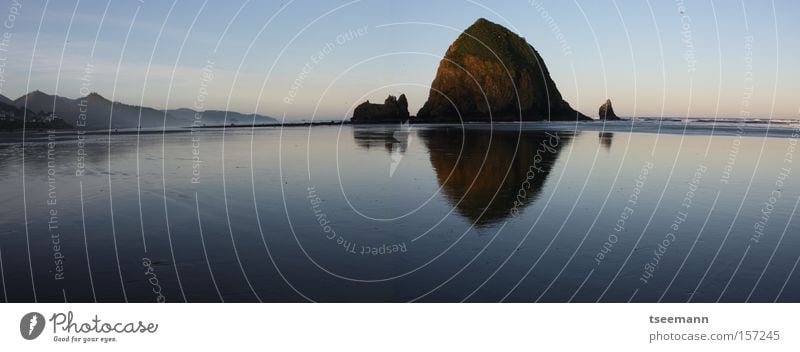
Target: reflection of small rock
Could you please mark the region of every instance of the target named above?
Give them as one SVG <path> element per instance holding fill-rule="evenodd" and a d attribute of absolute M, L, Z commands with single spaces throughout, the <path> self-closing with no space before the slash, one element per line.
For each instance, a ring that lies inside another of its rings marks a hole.
<path fill-rule="evenodd" d="M 357 145 L 368 150 L 372 148 L 384 148 L 390 155 L 393 151 L 397 150 L 402 153 L 406 152 L 407 140 L 409 138 L 402 139 L 404 134 L 408 137 L 408 133 L 402 132 L 403 127 L 408 124 L 401 124 L 399 129 L 394 128 L 380 129 L 372 127 L 366 128 L 353 128 L 353 136 Z"/>
<path fill-rule="evenodd" d="M 607 99 L 605 103 L 599 107 L 599 116 L 600 120 L 619 120 L 620 118 L 615 115 L 612 104 L 610 99 Z"/>
<path fill-rule="evenodd" d="M 375 123 L 398 122 L 406 121 L 409 117 L 408 104 L 405 94 L 401 94 L 399 98 L 391 95 L 387 97 L 383 104 L 373 104 L 368 101 L 356 107 L 353 114 L 351 121 L 355 123 Z"/>
<path fill-rule="evenodd" d="M 390 152 L 391 160 L 389 176 L 392 177 L 400 163 L 402 161 L 403 155 L 408 148 L 408 146 L 412 143 L 413 139 L 412 135 L 410 134 L 411 128 L 408 122 L 404 122 L 406 123 L 401 124 L 400 129 L 394 131 L 392 137 L 396 142 L 399 146 L 398 150 L 394 150 Z"/>
<path fill-rule="evenodd" d="M 610 132 L 599 132 L 599 140 L 601 145 L 607 150 L 609 150 L 612 144 L 614 134 Z"/>

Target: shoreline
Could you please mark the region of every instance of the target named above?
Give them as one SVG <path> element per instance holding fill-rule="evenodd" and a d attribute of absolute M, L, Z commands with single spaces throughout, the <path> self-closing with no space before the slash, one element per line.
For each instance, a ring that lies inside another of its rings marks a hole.
<path fill-rule="evenodd" d="M 725 120 L 691 119 L 689 123 L 673 118 L 658 119 L 654 118 L 641 118 L 636 120 L 623 119 L 616 121 L 557 121 L 477 122 L 454 123 L 450 122 L 410 121 L 409 125 L 423 127 L 427 126 L 436 127 L 449 126 L 454 127 L 479 128 L 490 126 L 497 130 L 506 130 L 510 128 L 533 131 L 573 131 L 627 133 L 672 134 L 719 136 L 741 135 L 755 137 L 790 137 L 797 132 L 800 121 L 784 119 L 773 121 L 751 120 L 741 121 Z M 285 128 L 337 126 L 353 126 L 361 128 L 383 128 L 391 126 L 398 126 L 399 122 L 367 123 L 354 123 L 348 120 L 337 121 L 331 120 L 322 122 L 311 122 L 226 125 L 189 126 L 154 129 L 88 130 L 63 129 L 49 130 L 44 129 L 27 130 L 24 137 L 27 140 L 37 140 L 54 134 L 58 139 L 75 136 L 134 135 L 186 133 L 200 130 L 256 128 Z M 11 131 L 0 131 L 0 143 L 17 143 L 23 140 L 22 129 Z"/>

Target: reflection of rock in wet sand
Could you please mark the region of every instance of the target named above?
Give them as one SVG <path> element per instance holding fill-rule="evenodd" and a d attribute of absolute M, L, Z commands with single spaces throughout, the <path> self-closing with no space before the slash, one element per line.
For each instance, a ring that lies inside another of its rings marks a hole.
<path fill-rule="evenodd" d="M 610 150 L 611 145 L 613 140 L 614 134 L 610 132 L 599 132 L 599 141 L 602 146 L 607 150 Z"/>
<path fill-rule="evenodd" d="M 487 225 L 501 221 L 530 205 L 538 196 L 562 147 L 568 142 L 570 135 L 557 133 L 525 132 L 520 136 L 516 131 L 490 133 L 485 130 L 432 129 L 420 130 L 418 134 L 429 150 L 431 163 L 444 194 L 451 203 L 456 206 L 459 213 L 480 225 Z"/>
<path fill-rule="evenodd" d="M 404 153 L 408 146 L 408 137 L 411 132 L 405 123 L 405 125 L 397 124 L 396 127 L 383 129 L 375 128 L 359 128 L 355 127 L 352 129 L 354 140 L 358 146 L 368 150 L 374 148 L 383 148 L 389 153 L 397 152 Z"/>

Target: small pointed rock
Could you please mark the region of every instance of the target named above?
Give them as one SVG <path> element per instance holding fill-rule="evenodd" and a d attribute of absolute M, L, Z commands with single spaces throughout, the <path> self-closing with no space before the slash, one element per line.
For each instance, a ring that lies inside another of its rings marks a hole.
<path fill-rule="evenodd" d="M 612 103 L 610 99 L 607 99 L 605 103 L 599 107 L 599 119 L 602 120 L 619 120 L 619 117 L 615 115 L 613 108 Z"/>

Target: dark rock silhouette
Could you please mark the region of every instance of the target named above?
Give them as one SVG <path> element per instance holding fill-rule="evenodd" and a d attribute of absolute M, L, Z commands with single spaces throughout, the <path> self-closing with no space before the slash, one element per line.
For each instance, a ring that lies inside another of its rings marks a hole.
<path fill-rule="evenodd" d="M 449 48 L 440 64 L 427 101 L 416 116 L 420 119 L 438 121 L 455 121 L 459 120 L 476 121 L 559 120 L 591 120 L 588 117 L 574 110 L 564 101 L 538 52 L 521 37 L 502 26 L 480 18 L 461 34 Z"/>
<path fill-rule="evenodd" d="M 385 100 L 383 104 L 373 104 L 368 101 L 357 106 L 354 111 L 351 121 L 355 123 L 374 123 L 401 122 L 409 119 L 408 104 L 405 94 L 401 94 L 399 98 L 389 95 Z"/>
<path fill-rule="evenodd" d="M 602 120 L 619 120 L 621 119 L 615 115 L 612 104 L 610 99 L 607 99 L 605 103 L 599 107 L 599 119 Z"/>

